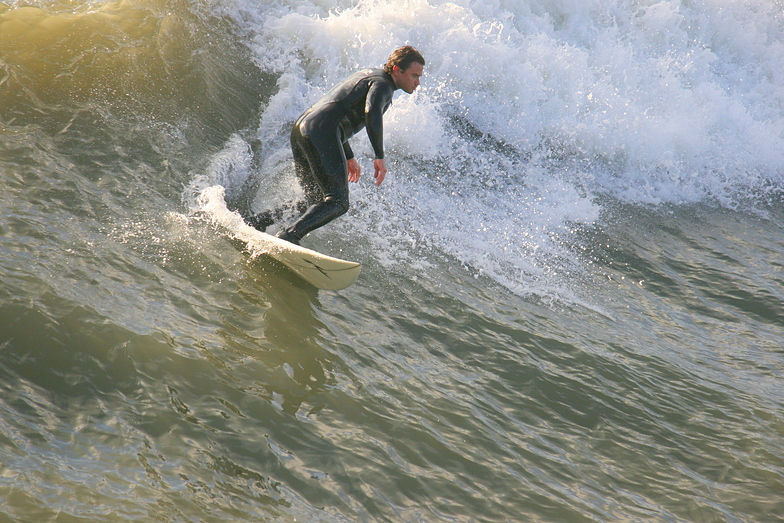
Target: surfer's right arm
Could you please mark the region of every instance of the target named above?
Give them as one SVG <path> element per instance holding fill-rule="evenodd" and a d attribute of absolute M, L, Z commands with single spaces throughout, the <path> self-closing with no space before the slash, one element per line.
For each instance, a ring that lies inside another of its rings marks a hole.
<path fill-rule="evenodd" d="M 374 176 L 376 185 L 379 186 L 383 181 L 387 172 L 387 170 L 384 159 L 375 159 L 374 162 L 374 170 L 375 168 Z"/>
<path fill-rule="evenodd" d="M 365 110 L 366 130 L 375 154 L 374 167 L 374 177 L 376 185 L 380 185 L 383 181 L 387 172 L 384 156 L 383 137 L 383 115 L 391 104 L 394 87 L 391 82 L 383 81 L 376 81 L 371 86 L 368 93 L 366 101 Z"/>
<path fill-rule="evenodd" d="M 394 90 L 394 85 L 388 81 L 379 79 L 371 84 L 367 94 L 365 105 L 365 123 L 366 131 L 376 159 L 384 160 L 383 123 L 383 115 L 391 104 Z"/>

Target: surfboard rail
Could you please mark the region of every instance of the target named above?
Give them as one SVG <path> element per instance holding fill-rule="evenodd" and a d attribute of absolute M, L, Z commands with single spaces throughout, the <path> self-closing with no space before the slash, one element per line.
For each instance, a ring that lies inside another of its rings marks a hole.
<path fill-rule="evenodd" d="M 362 264 L 333 257 L 299 246 L 290 243 L 265 233 L 255 232 L 265 236 L 264 241 L 271 242 L 275 247 L 266 254 L 281 263 L 304 280 L 320 289 L 329 290 L 339 290 L 347 287 L 354 283 L 361 269 Z"/>
<path fill-rule="evenodd" d="M 266 255 L 286 266 L 290 271 L 317 288 L 325 290 L 341 290 L 354 283 L 361 269 L 360 263 L 333 257 L 286 241 L 255 229 L 246 223 L 239 213 L 230 210 L 226 207 L 224 195 L 225 189 L 220 185 L 206 188 L 199 197 L 200 208 L 206 212 L 212 222 L 224 227 L 236 238 L 246 243 L 251 256 Z"/>

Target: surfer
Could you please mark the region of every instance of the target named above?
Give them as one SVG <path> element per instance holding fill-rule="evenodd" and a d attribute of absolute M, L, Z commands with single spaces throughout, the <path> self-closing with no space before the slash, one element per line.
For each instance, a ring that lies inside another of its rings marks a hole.
<path fill-rule="evenodd" d="M 345 213 L 349 207 L 348 182 L 357 182 L 360 177 L 360 167 L 348 142 L 349 138 L 365 127 L 374 153 L 374 177 L 376 185 L 381 185 L 387 172 L 383 143 L 383 115 L 391 104 L 394 91 L 400 89 L 411 95 L 420 83 L 425 61 L 421 54 L 411 46 L 404 46 L 391 53 L 383 69 L 366 69 L 353 74 L 334 87 L 299 117 L 293 127 L 290 139 L 297 178 L 305 193 L 305 200 L 257 214 L 247 219 L 248 223 L 262 232 L 282 217 L 287 208 L 294 207 L 301 215 L 297 221 L 277 234 L 279 238 L 297 244 L 308 233 L 330 222 Z"/>

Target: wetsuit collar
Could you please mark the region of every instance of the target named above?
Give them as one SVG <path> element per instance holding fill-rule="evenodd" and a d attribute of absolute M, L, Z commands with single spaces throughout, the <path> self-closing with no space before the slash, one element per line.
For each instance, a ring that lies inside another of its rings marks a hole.
<path fill-rule="evenodd" d="M 389 82 L 393 87 L 393 90 L 398 90 L 399 88 L 394 81 L 394 80 L 391 74 L 384 70 L 383 72 L 384 76 Z"/>

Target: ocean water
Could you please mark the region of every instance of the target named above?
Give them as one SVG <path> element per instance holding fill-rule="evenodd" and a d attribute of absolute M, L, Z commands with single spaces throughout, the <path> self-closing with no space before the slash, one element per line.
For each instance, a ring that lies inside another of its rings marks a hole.
<path fill-rule="evenodd" d="M 784 4 L 779 0 L 222 0 L 4 1 L 0 10 L 0 521 L 333 522 L 784 522 Z M 351 141 L 366 175 L 351 187 L 352 208 L 345 216 L 305 238 L 305 246 L 364 263 L 358 282 L 341 292 L 317 291 L 213 223 L 204 208 L 222 185 L 228 207 L 244 214 L 298 195 L 287 138 L 292 121 L 330 86 L 358 68 L 381 65 L 394 47 L 414 44 L 428 61 L 417 93 L 398 93 L 384 120 L 389 173 L 381 187 L 373 185 L 371 149 L 362 133 Z"/>

